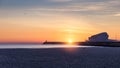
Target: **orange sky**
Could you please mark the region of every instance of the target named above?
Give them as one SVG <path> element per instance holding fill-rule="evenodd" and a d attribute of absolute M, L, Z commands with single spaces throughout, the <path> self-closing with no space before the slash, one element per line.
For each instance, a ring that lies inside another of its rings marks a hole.
<path fill-rule="evenodd" d="M 19 0 L 20 1 L 18 4 L 18 0 L 11 0 L 12 1 L 5 0 L 7 1 L 2 0 L 1 2 L 0 15 L 0 42 L 41 42 L 46 40 L 51 41 L 67 41 L 70 39 L 74 41 L 83 41 L 87 40 L 89 36 L 102 32 L 108 32 L 110 37 L 108 38 L 113 39 L 115 39 L 120 40 L 120 32 L 119 34 L 120 29 L 119 24 L 120 26 L 120 15 L 118 6 L 120 5 L 118 0 L 110 1 L 106 0 L 102 1 L 92 0 L 91 1 L 90 3 L 89 0 L 84 1 L 72 0 L 49 0 L 36 0 L 34 1 L 30 0 L 29 2 L 26 0 Z"/>
<path fill-rule="evenodd" d="M 44 27 L 38 28 L 40 27 L 34 27 L 22 26 L 24 27 L 17 25 L 12 25 L 10 26 L 9 24 L 9 27 L 1 27 L 2 29 L 0 31 L 1 31 L 0 36 L 0 41 L 3 42 L 42 42 L 46 40 L 51 41 L 69 41 L 67 40 L 72 39 L 74 41 L 83 41 L 87 40 L 87 38 L 94 34 L 95 34 L 102 31 L 103 30 L 90 29 L 89 31 L 89 28 L 83 29 L 83 30 L 75 28 L 68 27 L 66 28 L 56 28 Z M 115 31 L 110 30 L 112 31 L 109 31 L 110 37 L 110 38 L 115 39 L 115 34 L 118 34 L 113 32 Z M 116 38 L 119 39 L 119 38 L 120 37 Z M 58 24 L 57 26 L 59 26 Z M 84 30 L 86 31 L 83 31 Z"/>

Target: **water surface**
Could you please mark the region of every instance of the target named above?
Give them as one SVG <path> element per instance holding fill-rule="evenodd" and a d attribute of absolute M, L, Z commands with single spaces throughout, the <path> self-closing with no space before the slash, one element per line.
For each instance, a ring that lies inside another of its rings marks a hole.
<path fill-rule="evenodd" d="M 9 48 L 7 49 L 12 48 L 39 48 L 37 49 L 46 48 L 77 48 L 90 47 L 95 47 L 93 46 L 84 46 L 80 45 L 82 46 L 78 45 L 80 46 L 76 45 L 47 45 L 37 44 L 33 44 L 29 45 L 31 44 L 27 45 L 23 45 L 19 44 L 13 45 L 14 44 L 10 44 L 6 45 L 0 45 L 1 50 L 3 48 Z"/>

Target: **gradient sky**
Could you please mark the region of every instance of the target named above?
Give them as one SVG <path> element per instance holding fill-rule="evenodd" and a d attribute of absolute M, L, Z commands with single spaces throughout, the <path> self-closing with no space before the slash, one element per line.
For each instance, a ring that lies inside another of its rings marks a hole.
<path fill-rule="evenodd" d="M 74 41 L 82 41 L 87 40 L 88 37 L 94 34 L 101 32 L 108 32 L 110 36 L 111 39 L 115 39 L 120 40 L 120 32 L 119 34 L 120 28 L 120 0 L 0 0 L 0 42 L 37 42 L 46 40 L 51 41 L 66 41 L 70 39 L 71 39 Z"/>

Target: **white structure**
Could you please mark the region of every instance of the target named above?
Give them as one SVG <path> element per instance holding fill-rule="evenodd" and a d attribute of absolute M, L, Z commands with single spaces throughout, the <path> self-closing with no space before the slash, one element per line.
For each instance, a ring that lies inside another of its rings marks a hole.
<path fill-rule="evenodd" d="M 90 37 L 89 36 L 89 40 L 87 41 L 92 42 L 119 42 L 115 40 L 110 40 L 109 38 L 109 34 L 108 36 L 107 32 L 103 32 L 98 34 L 97 34 Z"/>

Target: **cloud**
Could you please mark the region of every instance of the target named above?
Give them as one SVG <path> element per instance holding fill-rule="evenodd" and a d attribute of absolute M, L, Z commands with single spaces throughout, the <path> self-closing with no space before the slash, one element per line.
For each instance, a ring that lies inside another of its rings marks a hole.
<path fill-rule="evenodd" d="M 55 11 L 59 12 L 57 11 L 62 12 L 88 12 L 88 13 L 92 12 L 93 14 L 93 12 L 98 13 L 108 13 L 106 12 L 111 13 L 109 12 L 113 13 L 111 12 L 116 12 L 120 11 L 119 7 L 120 5 L 120 1 L 118 1 L 114 0 L 116 1 L 111 1 L 97 2 L 86 2 L 88 1 L 84 2 L 79 2 L 73 1 L 75 2 L 69 2 L 69 4 L 67 3 L 64 5 L 60 4 L 62 5 L 57 5 L 54 7 L 49 7 L 37 8 L 37 10 L 46 11 L 54 11 L 57 12 Z M 70 0 L 59 0 L 62 1 L 72 1 Z M 53 0 L 56 1 L 60 1 L 58 0 Z"/>
<path fill-rule="evenodd" d="M 50 0 L 48 1 L 55 2 L 68 2 L 73 0 Z"/>
<path fill-rule="evenodd" d="M 118 14 L 114 14 L 113 16 L 120 16 L 120 13 L 116 13 Z"/>
<path fill-rule="evenodd" d="M 52 7 L 41 7 L 37 8 L 27 9 L 28 10 L 32 11 L 30 10 L 35 11 L 44 11 L 48 12 L 46 11 L 51 12 L 80 12 L 83 11 L 81 12 L 85 11 L 89 11 L 87 12 L 92 11 L 100 11 L 101 9 L 101 11 L 105 9 L 105 6 L 94 3 L 89 3 L 91 4 L 86 3 L 88 4 L 84 3 L 80 3 L 76 4 L 67 4 L 63 6 L 63 5 Z"/>
<path fill-rule="evenodd" d="M 51 13 L 65 13 L 69 14 L 68 13 L 72 14 L 76 14 L 89 15 L 113 15 L 115 13 L 120 12 L 119 5 L 120 7 L 120 1 L 118 0 L 113 0 L 115 1 L 111 0 L 38 0 L 40 1 L 36 0 L 34 2 L 31 0 L 29 2 L 25 1 L 24 6 L 23 4 L 24 8 L 23 7 L 19 8 L 19 7 L 15 9 L 21 9 L 21 10 L 25 9 L 25 13 L 29 14 L 32 13 L 32 15 L 45 15 L 41 13 L 44 12 Z M 29 6 L 30 5 L 34 4 L 33 5 L 35 6 Z M 51 3 L 51 2 L 55 2 L 55 3 Z M 61 3 L 56 3 L 58 2 L 59 2 Z M 15 6 L 14 3 L 13 5 Z M 20 3 L 22 3 L 21 1 Z M 25 6 L 26 4 L 27 6 Z"/>

